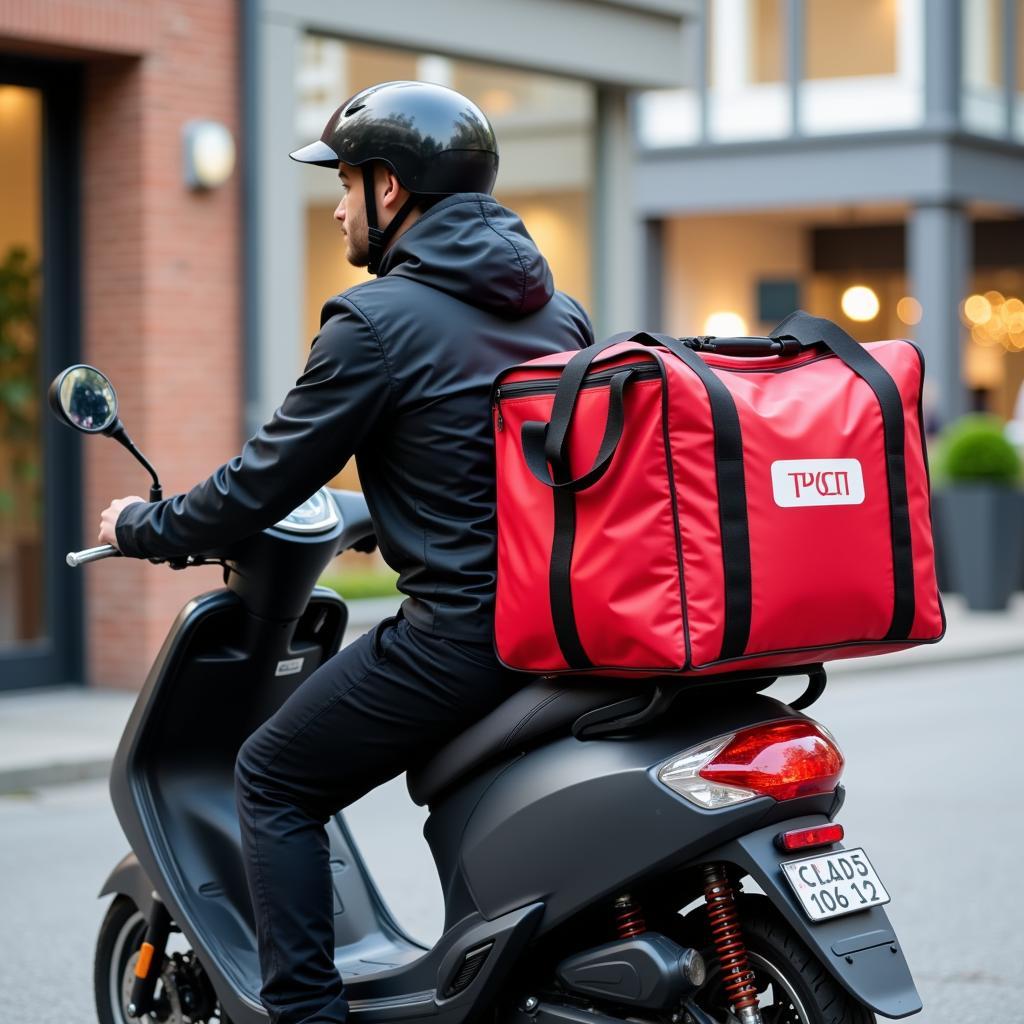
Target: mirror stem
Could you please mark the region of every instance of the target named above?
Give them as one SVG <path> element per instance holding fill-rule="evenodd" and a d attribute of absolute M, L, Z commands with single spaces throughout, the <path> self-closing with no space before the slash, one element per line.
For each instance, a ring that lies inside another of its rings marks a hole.
<path fill-rule="evenodd" d="M 152 480 L 149 497 L 150 503 L 162 500 L 163 496 L 161 484 L 154 468 L 140 451 L 136 447 L 124 428 L 119 418 L 106 433 L 129 451 L 144 467 L 151 474 Z"/>

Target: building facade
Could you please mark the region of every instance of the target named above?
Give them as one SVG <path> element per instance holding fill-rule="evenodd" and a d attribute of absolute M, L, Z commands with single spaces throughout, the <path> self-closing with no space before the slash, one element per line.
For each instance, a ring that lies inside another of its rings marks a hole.
<path fill-rule="evenodd" d="M 212 119 L 240 134 L 238 10 L 234 0 L 166 0 L 151 4 L 129 0 L 0 2 L 0 156 L 3 185 L 0 230 L 0 343 L 7 349 L 0 373 L 0 689 L 92 679 L 102 684 L 137 687 L 174 614 L 189 594 L 217 585 L 216 572 L 170 573 L 136 560 L 107 561 L 83 572 L 63 565 L 66 551 L 95 544 L 99 512 L 113 497 L 146 492 L 148 477 L 122 449 L 104 438 L 82 439 L 58 424 L 45 408 L 45 385 L 63 365 L 86 361 L 108 372 L 119 394 L 122 421 L 160 472 L 168 494 L 187 487 L 238 449 L 243 405 L 240 329 L 242 304 L 241 192 L 237 177 L 211 193 L 189 190 L 182 177 L 182 128 L 191 119 Z"/>
<path fill-rule="evenodd" d="M 646 318 L 680 334 L 765 332 L 794 305 L 834 318 L 861 340 L 910 335 L 922 344 L 928 363 L 928 404 L 934 421 L 945 421 L 972 407 L 1010 416 L 1024 376 L 1024 2 L 1016 0 L 704 0 L 687 45 L 698 79 L 692 88 L 648 92 L 637 101 L 639 163 L 634 176 L 634 207 L 645 226 L 650 276 L 660 282 L 649 294 Z"/>
<path fill-rule="evenodd" d="M 0 689 L 71 682 L 137 688 L 178 610 L 190 595 L 220 584 L 213 568 L 176 573 L 135 560 L 108 561 L 76 571 L 63 566 L 64 552 L 94 544 L 99 512 L 113 497 L 145 490 L 149 479 L 124 451 L 104 438 L 81 438 L 57 424 L 45 409 L 45 386 L 60 368 L 78 360 L 96 365 L 113 378 L 125 427 L 160 472 L 167 495 L 187 488 L 238 451 L 241 442 L 276 406 L 304 361 L 323 299 L 355 282 L 329 215 L 338 201 L 335 176 L 289 162 L 287 152 L 319 135 L 330 111 L 353 90 L 374 81 L 412 77 L 453 85 L 476 99 L 493 118 L 503 147 L 497 194 L 519 208 L 554 265 L 557 283 L 589 304 L 601 329 L 638 321 L 642 236 L 630 205 L 633 147 L 629 100 L 634 91 L 688 85 L 680 44 L 698 9 L 697 0 L 437 0 L 397 0 L 386 9 L 317 0 L 0 0 L 0 404 Z M 182 168 L 190 124 L 216 121 L 235 138 L 237 169 L 219 188 L 195 189 Z"/>

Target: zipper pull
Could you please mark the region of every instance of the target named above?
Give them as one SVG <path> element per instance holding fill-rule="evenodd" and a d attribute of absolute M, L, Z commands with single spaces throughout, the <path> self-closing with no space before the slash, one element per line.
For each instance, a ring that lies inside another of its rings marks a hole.
<path fill-rule="evenodd" d="M 500 386 L 495 389 L 495 407 L 497 414 L 497 431 L 501 433 L 504 429 L 504 422 L 500 404 L 501 391 Z"/>

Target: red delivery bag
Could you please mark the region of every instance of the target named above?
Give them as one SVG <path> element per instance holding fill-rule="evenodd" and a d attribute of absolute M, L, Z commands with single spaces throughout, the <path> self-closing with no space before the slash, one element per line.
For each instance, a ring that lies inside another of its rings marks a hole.
<path fill-rule="evenodd" d="M 800 311 L 783 321 L 768 339 L 681 339 L 643 333 L 619 335 L 594 348 L 536 359 L 505 371 L 496 382 L 493 413 L 496 444 L 498 555 L 495 649 L 506 666 L 535 673 L 700 674 L 783 668 L 899 650 L 941 639 L 946 625 L 935 578 L 929 484 L 921 414 L 923 360 L 918 347 L 902 339 L 860 345 L 834 323 Z"/>

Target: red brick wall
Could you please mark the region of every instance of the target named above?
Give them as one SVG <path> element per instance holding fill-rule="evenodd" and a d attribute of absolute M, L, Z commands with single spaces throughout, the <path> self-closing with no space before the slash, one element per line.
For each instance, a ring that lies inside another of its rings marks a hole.
<path fill-rule="evenodd" d="M 241 325 L 240 184 L 238 170 L 227 185 L 210 193 L 188 192 L 182 178 L 182 126 L 198 117 L 224 122 L 239 141 L 239 63 L 236 0 L 27 0 L 0 4 L 0 50 L 14 46 L 60 55 L 86 50 L 83 135 L 83 358 L 105 370 L 115 383 L 126 428 L 160 473 L 167 495 L 186 489 L 239 450 L 241 415 Z M 104 562 L 86 568 L 87 674 L 93 685 L 139 688 L 176 612 L 190 595 L 220 585 L 215 569 L 175 572 L 140 561 Z M 148 476 L 122 448 L 104 438 L 85 440 L 84 540 L 94 544 L 100 510 L 114 497 L 148 493 Z"/>

